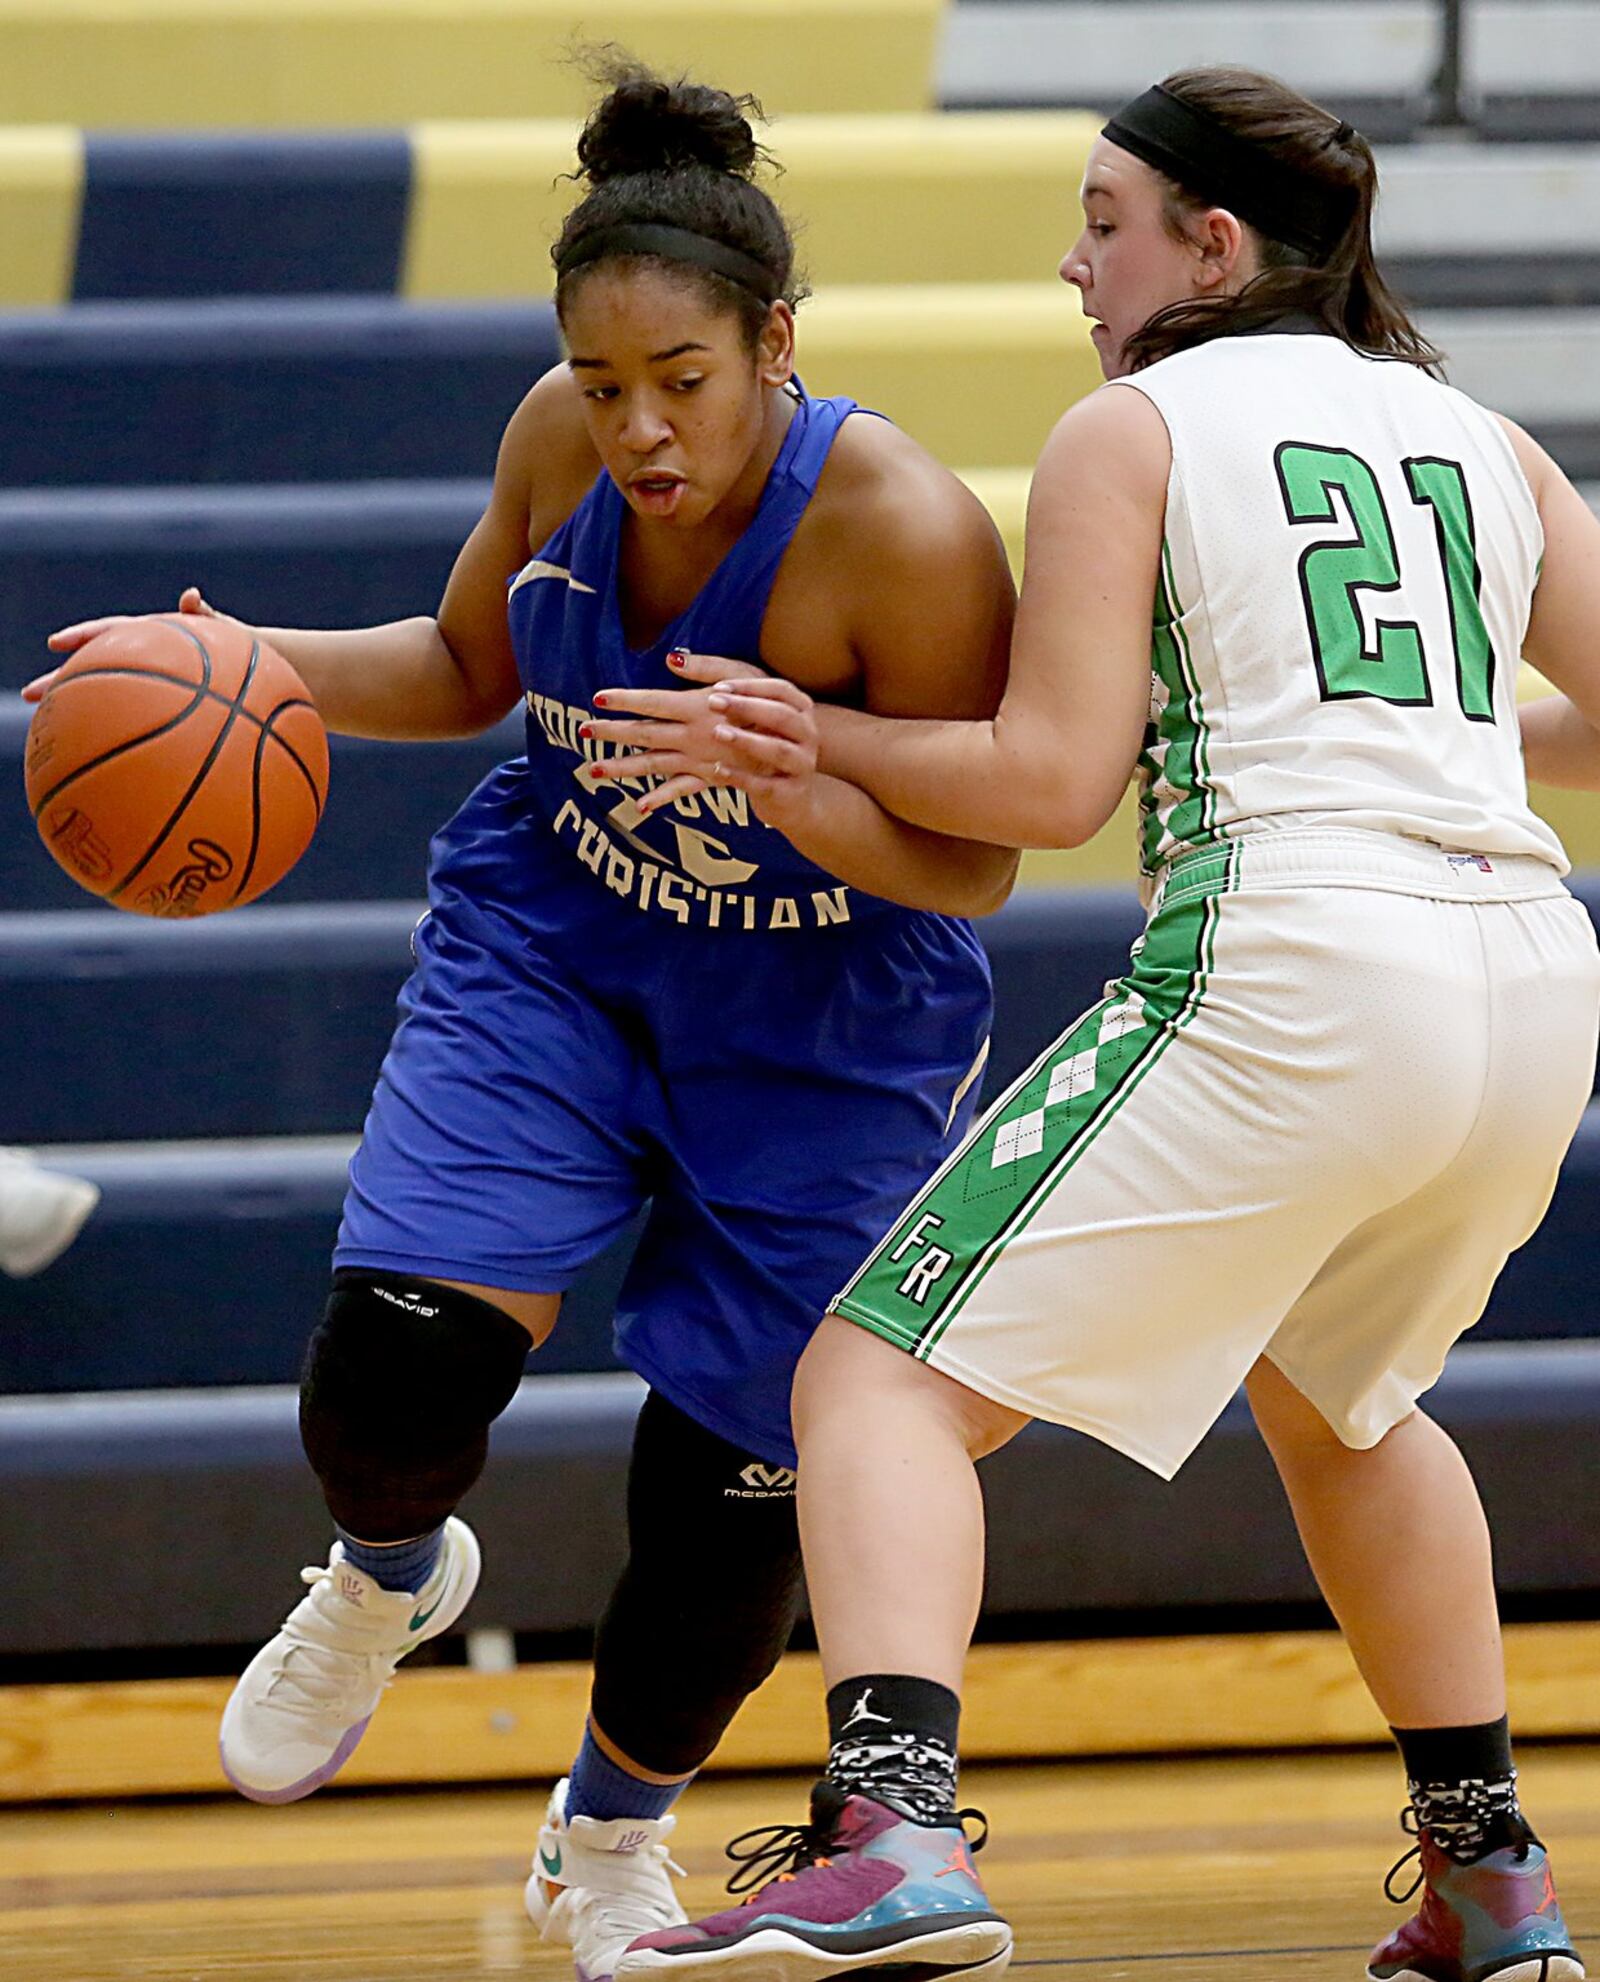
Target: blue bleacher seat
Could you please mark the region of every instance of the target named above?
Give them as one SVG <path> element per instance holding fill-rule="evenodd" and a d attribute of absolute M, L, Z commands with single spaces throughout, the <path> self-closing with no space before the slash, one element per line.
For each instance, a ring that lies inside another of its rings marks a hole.
<path fill-rule="evenodd" d="M 85 140 L 83 193 L 72 286 L 76 301 L 261 294 L 393 294 L 399 284 L 412 179 L 412 147 L 406 132 L 369 132 L 304 134 L 288 141 L 280 134 L 89 133 Z"/>
<path fill-rule="evenodd" d="M 47 1143 L 231 1135 L 323 1135 L 356 1130 L 393 1022 L 393 998 L 409 966 L 408 938 L 422 904 L 414 901 L 254 907 L 190 923 L 163 923 L 96 908 L 50 916 L 0 914 L 0 998 L 9 1062 L 7 1133 L 15 1141 Z M 999 979 L 989 1092 L 1013 1077 L 1071 1015 L 1098 999 L 1103 982 L 1120 971 L 1141 918 L 1130 890 L 1095 889 L 1022 894 L 982 927 Z"/>
<path fill-rule="evenodd" d="M 502 431 L 525 392 L 559 357 L 553 309 L 547 304 L 425 304 L 364 297 L 81 303 L 58 313 L 0 315 L 0 483 L 9 487 L 89 487 L 487 477 Z"/>
<path fill-rule="evenodd" d="M 293 1390 L 0 1399 L 0 1558 L 6 1562 L 7 1602 L 0 1609 L 0 1654 L 254 1642 L 274 1629 L 294 1591 L 293 1568 L 326 1555 L 328 1521 L 299 1448 Z M 1241 1399 L 1236 1401 L 1172 1486 L 1079 1434 L 1035 1425 L 983 1466 L 990 1541 L 985 1607 L 988 1619 L 1100 1613 L 1306 1602 L 1315 1595 L 1283 1495 Z M 621 1374 L 530 1378 L 493 1431 L 489 1469 L 464 1506 L 485 1543 L 485 1570 L 470 1625 L 552 1633 L 588 1629 L 620 1568 L 627 1451 L 642 1386 Z M 1503 1593 L 1538 1598 L 1600 1586 L 1600 1532 L 1591 1516 L 1600 1459 L 1600 1343 L 1465 1345 L 1455 1353 L 1428 1406 L 1460 1442 L 1482 1490 L 1495 1532 L 1497 1578 Z"/>
<path fill-rule="evenodd" d="M 99 1391 L 158 1386 L 282 1383 L 295 1376 L 311 1320 L 321 1310 L 351 1139 L 339 1138 L 129 1146 L 57 1153 L 53 1159 L 100 1184 L 103 1204 L 69 1253 L 39 1281 L 0 1283 L 0 1393 Z M 1564 1167 L 1550 1217 L 1502 1275 L 1474 1338 L 1489 1341 L 1575 1340 L 1599 1336 L 1593 1291 L 1597 1246 L 1593 1208 L 1600 1191 L 1600 1103 L 1581 1126 Z M 579 1281 L 537 1366 L 544 1371 L 599 1371 L 617 1367 L 610 1342 L 613 1305 L 637 1235 L 631 1230 Z M 105 1327 L 106 1289 L 115 1289 L 116 1327 Z"/>
<path fill-rule="evenodd" d="M 359 1125 L 392 1020 L 392 1000 L 409 964 L 407 942 L 419 905 L 350 902 L 336 906 L 247 909 L 181 928 L 97 908 L 57 915 L 0 915 L 0 1020 L 6 1041 L 9 1137 L 21 1143 L 347 1132 Z"/>
<path fill-rule="evenodd" d="M 395 902 L 258 910 L 176 928 L 107 913 L 0 917 L 0 1018 L 11 1048 L 7 1118 L 34 1142 L 101 1141 L 108 1146 L 55 1157 L 103 1186 L 104 1204 L 72 1251 L 41 1281 L 0 1284 L 0 1390 L 99 1390 L 148 1384 L 283 1382 L 295 1373 L 308 1321 L 320 1303 L 342 1190 L 343 1164 L 386 1042 L 416 903 Z M 998 983 L 992 1097 L 1119 968 L 1139 916 L 1130 893 L 1108 890 L 1023 895 L 983 925 Z M 1595 1334 L 1593 1205 L 1600 1190 L 1600 1103 L 1576 1136 L 1547 1222 L 1502 1276 L 1480 1331 L 1486 1339 L 1552 1339 Z M 631 1245 L 623 1242 L 585 1280 L 543 1366 L 592 1371 L 612 1367 L 609 1311 Z M 152 1145 L 148 1138 L 262 1134 L 302 1140 Z M 103 1327 L 103 1288 L 118 1288 L 118 1328 Z"/>
<path fill-rule="evenodd" d="M 68 1159 L 71 1169 L 100 1185 L 103 1201 L 79 1239 L 45 1277 L 20 1284 L 0 1282 L 0 1394 L 283 1383 L 297 1375 L 309 1328 L 323 1305 L 351 1143 L 349 1138 L 106 1147 Z M 611 1344 L 613 1304 L 637 1234 L 631 1231 L 591 1268 L 569 1295 L 560 1325 L 538 1357 L 541 1372 L 592 1371 L 618 1368 Z"/>
<path fill-rule="evenodd" d="M 271 905 L 363 900 L 419 903 L 424 891 L 429 837 L 488 771 L 524 748 L 524 724 L 520 710 L 479 737 L 422 744 L 379 743 L 357 738 L 333 737 L 328 797 L 323 821 L 306 855 L 272 891 Z M 30 709 L 17 699 L 0 696 L 0 905 L 6 911 L 85 910 L 106 918 L 119 912 L 99 908 L 42 847 L 29 815 L 21 767 Z"/>
<path fill-rule="evenodd" d="M 164 923 L 96 908 L 50 915 L 0 914 L 0 1001 L 8 1046 L 8 1124 L 14 1139 L 35 1142 L 79 1142 L 217 1135 L 312 1135 L 351 1132 L 358 1126 L 392 1020 L 392 999 L 409 966 L 408 938 L 422 904 L 416 899 L 256 907 L 189 923 Z M 1141 918 L 1131 890 L 1027 890 L 978 926 L 995 964 L 997 1010 L 987 1092 L 995 1094 L 1122 968 Z M 1593 913 L 1600 907 L 1600 878 L 1579 877 L 1574 885 Z M 361 842 L 357 833 L 348 858 L 355 872 Z M 419 845 L 433 821 L 414 827 Z"/>
<path fill-rule="evenodd" d="M 0 914 L 0 1007 L 8 1048 L 7 1130 L 14 1141 L 65 1142 L 250 1134 L 315 1135 L 355 1131 L 392 1024 L 392 1000 L 408 968 L 408 937 L 422 904 L 416 900 L 256 907 L 190 923 L 163 923 L 96 908 L 53 915 Z M 1105 889 L 1025 891 L 979 926 L 996 968 L 997 1011 L 987 1092 L 996 1094 L 1123 966 L 1141 918 L 1131 890 Z M 1573 885 L 1593 915 L 1600 907 L 1600 877 L 1579 877 Z M 415 826 L 418 844 L 434 821 Z"/>
<path fill-rule="evenodd" d="M 486 504 L 488 483 L 475 479 L 226 487 L 0 490 L 0 690 L 18 687 L 48 663 L 44 638 L 61 625 L 102 613 L 171 611 L 183 587 L 196 582 L 215 606 L 259 626 L 371 626 L 436 610 L 455 558 Z"/>

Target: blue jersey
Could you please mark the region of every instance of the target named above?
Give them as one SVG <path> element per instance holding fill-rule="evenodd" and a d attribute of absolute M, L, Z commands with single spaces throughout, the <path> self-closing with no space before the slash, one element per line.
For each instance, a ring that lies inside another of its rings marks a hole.
<path fill-rule="evenodd" d="M 593 694 L 606 687 L 680 688 L 665 659 L 677 647 L 759 663 L 763 622 L 775 576 L 816 487 L 836 436 L 856 403 L 846 398 L 800 398 L 751 523 L 686 611 L 645 649 L 631 648 L 623 628 L 617 568 L 627 501 L 609 474 L 602 473 L 574 514 L 510 583 L 510 625 L 526 699 L 530 801 L 539 808 L 566 860 L 580 862 L 613 896 L 656 924 L 743 933 L 817 930 L 890 906 L 839 882 L 752 815 L 745 793 L 724 788 L 681 798 L 658 814 L 641 815 L 642 781 L 596 785 L 583 771 L 603 748 L 580 737 L 579 727 L 593 715 Z"/>
<path fill-rule="evenodd" d="M 582 775 L 596 748 L 578 735 L 602 687 L 683 687 L 664 665 L 673 646 L 756 661 L 773 581 L 853 401 L 800 397 L 754 518 L 684 614 L 644 651 L 630 648 L 616 582 L 626 500 L 607 474 L 510 584 L 509 619 L 528 707 L 528 753 L 490 775 L 437 837 L 414 972 L 353 1171 L 336 1261 L 538 1293 L 562 1291 L 649 1201 L 653 1207 L 615 1312 L 620 1356 L 698 1422 L 764 1459 L 793 1463 L 787 1404 L 794 1365 L 826 1303 L 957 1140 L 973 1112 L 991 1005 L 986 960 L 966 922 L 894 905 L 840 883 L 753 816 L 743 793 L 715 790 L 641 818 L 642 787 L 597 786 Z"/>

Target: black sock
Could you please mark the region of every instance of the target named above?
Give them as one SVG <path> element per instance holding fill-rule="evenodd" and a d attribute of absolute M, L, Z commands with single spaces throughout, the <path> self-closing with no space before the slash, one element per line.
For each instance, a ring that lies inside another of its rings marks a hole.
<path fill-rule="evenodd" d="M 1408 1775 L 1408 1791 L 1420 1826 L 1450 1858 L 1468 1865 L 1497 1850 L 1533 1837 L 1519 1807 L 1507 1718 L 1495 1722 L 1458 1728 L 1391 1729 L 1400 1748 Z"/>
<path fill-rule="evenodd" d="M 960 1703 L 958 1696 L 938 1683 L 906 1674 L 856 1676 L 831 1688 L 827 1700 L 831 1744 L 827 1776 L 843 1793 L 860 1793 L 897 1810 L 919 1824 L 938 1825 L 953 1821 L 958 1763 L 957 1755 Z"/>

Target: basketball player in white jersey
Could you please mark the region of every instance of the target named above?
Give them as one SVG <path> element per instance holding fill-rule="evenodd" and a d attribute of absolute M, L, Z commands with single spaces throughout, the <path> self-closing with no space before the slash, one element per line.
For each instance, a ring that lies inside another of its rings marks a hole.
<path fill-rule="evenodd" d="M 993 1105 L 838 1299 L 802 1361 L 795 1397 L 805 1555 L 830 1694 L 833 1753 L 784 1880 L 743 1908 L 636 1943 L 616 1974 L 806 1979 L 917 1961 L 919 1975 L 997 1974 L 1010 1957 L 1003 1921 L 943 1898 L 942 1872 L 966 1861 L 953 1799 L 962 1661 L 981 1593 L 982 1511 L 972 1464 L 1036 1416 L 1079 1428 L 1171 1477 L 1243 1382 L 1284 1481 L 1310 1561 L 1406 1761 L 1423 1904 L 1371 1957 L 1374 1982 L 1572 1982 L 1581 1975 L 1539 1841 L 1517 1805 L 1488 1532 L 1459 1453 L 1417 1403 L 1543 1210 L 1594 1081 L 1600 962 L 1556 837 L 1528 808 L 1514 682 L 1523 652 L 1571 699 L 1529 718 L 1535 764 L 1589 783 L 1600 760 L 1600 527 L 1538 446 L 1440 380 L 1436 358 L 1383 288 L 1370 254 L 1373 154 L 1352 128 L 1267 77 L 1206 69 L 1174 76 L 1118 113 L 1092 151 L 1083 192 L 1087 227 L 1066 258 L 1111 384 L 1066 414 L 1038 464 L 1009 691 L 992 723 L 892 722 L 813 708 L 792 687 L 690 663 L 715 689 L 673 711 L 638 698 L 640 762 L 670 774 L 737 762 L 754 792 L 805 784 L 817 759 L 922 828 L 1019 847 L 1073 846 L 1100 830 L 1137 765 L 1150 919 L 1125 976 Z"/>

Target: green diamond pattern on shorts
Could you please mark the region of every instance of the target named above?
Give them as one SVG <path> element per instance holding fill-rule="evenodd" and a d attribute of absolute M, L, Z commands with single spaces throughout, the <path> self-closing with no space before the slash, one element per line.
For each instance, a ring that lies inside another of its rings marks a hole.
<path fill-rule="evenodd" d="M 1007 1171 L 1014 1177 L 1017 1166 L 1043 1155 L 1046 1144 L 1046 1122 L 1051 1113 L 1078 1103 L 1084 1113 L 1092 1108 L 1097 1090 L 1122 1067 L 1133 1044 L 1129 1037 L 1148 1029 L 1144 999 L 1130 988 L 1089 1015 L 1052 1050 L 1058 1055 L 1043 1076 L 1045 1090 L 1039 1095 L 1035 1081 L 1026 1093 L 1032 1103 L 999 1123 L 994 1132 L 990 1171 Z M 969 1180 L 968 1197 L 973 1196 L 973 1180 Z"/>
<path fill-rule="evenodd" d="M 919 1356 L 926 1356 L 981 1284 L 988 1271 L 1113 1118 L 1198 1008 L 1209 969 L 1219 897 L 1233 885 L 1233 849 L 1194 859 L 1195 874 L 1172 905 L 1163 903 L 1134 951 L 1130 969 L 1102 1003 L 1072 1025 L 980 1120 L 835 1302 L 833 1309 Z"/>

